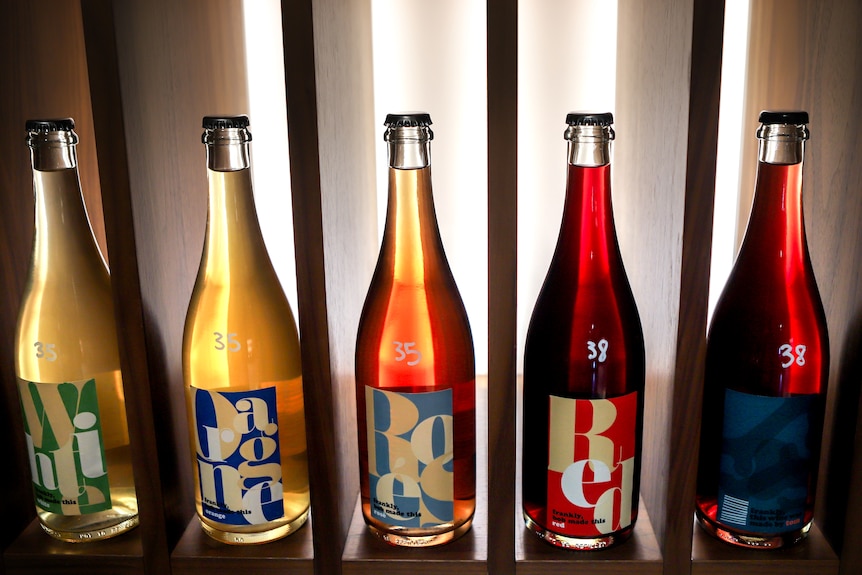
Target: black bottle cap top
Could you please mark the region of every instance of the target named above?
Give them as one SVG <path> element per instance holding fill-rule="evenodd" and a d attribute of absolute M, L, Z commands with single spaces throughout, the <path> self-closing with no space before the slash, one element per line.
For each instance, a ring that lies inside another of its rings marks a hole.
<path fill-rule="evenodd" d="M 570 112 L 566 118 L 566 124 L 573 126 L 611 126 L 613 123 L 613 114 L 609 112 L 605 113 L 579 112 Z"/>
<path fill-rule="evenodd" d="M 759 122 L 765 124 L 781 124 L 800 125 L 809 123 L 809 117 L 807 111 L 771 111 L 765 110 L 760 113 Z"/>
<path fill-rule="evenodd" d="M 75 125 L 73 118 L 63 118 L 61 119 L 35 120 L 27 120 L 25 126 L 26 131 L 31 132 L 73 131 Z"/>
<path fill-rule="evenodd" d="M 249 119 L 247 115 L 236 115 L 234 116 L 203 116 L 202 127 L 207 130 L 222 129 L 228 129 L 232 128 L 241 129 L 249 127 Z"/>
<path fill-rule="evenodd" d="M 430 114 L 421 112 L 411 112 L 409 113 L 394 113 L 387 114 L 384 125 L 388 127 L 426 127 L 432 124 Z"/>

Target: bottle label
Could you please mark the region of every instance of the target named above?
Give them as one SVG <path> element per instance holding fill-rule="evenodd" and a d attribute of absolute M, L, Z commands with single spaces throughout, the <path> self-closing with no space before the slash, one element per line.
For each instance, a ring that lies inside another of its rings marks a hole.
<path fill-rule="evenodd" d="M 366 413 L 368 429 L 368 461 L 370 485 L 371 514 L 375 519 L 391 526 L 425 528 L 431 528 L 454 521 L 453 395 L 451 389 L 422 393 L 396 393 L 366 386 Z"/>
<path fill-rule="evenodd" d="M 38 507 L 48 512 L 68 516 L 82 515 L 108 510 L 112 507 L 100 414 L 95 379 L 57 384 L 28 382 L 19 379 L 18 383 L 35 500 Z"/>
<path fill-rule="evenodd" d="M 230 525 L 258 525 L 281 519 L 284 515 L 282 472 L 275 386 L 261 389 L 234 392 L 205 390 L 192 387 L 188 390 L 193 411 L 193 426 L 202 510 L 205 518 L 213 522 Z"/>
<path fill-rule="evenodd" d="M 771 397 L 748 394 L 727 389 L 725 397 L 724 420 L 718 496 L 717 520 L 722 523 L 749 532 L 771 534 L 791 531 L 803 527 L 812 465 L 811 436 L 812 422 L 816 396 Z"/>
<path fill-rule="evenodd" d="M 572 399 L 549 395 L 549 435 L 548 496 L 546 528 L 561 535 L 576 537 L 598 537 L 619 531 L 632 523 L 632 514 L 636 445 L 637 391 L 619 397 L 608 399 Z"/>

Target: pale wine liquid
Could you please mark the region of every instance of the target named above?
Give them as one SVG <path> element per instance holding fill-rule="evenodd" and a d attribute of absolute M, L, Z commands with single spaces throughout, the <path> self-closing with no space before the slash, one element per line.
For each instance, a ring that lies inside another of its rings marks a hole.
<path fill-rule="evenodd" d="M 265 250 L 253 211 L 248 170 L 229 172 L 209 171 L 211 190 L 208 229 L 203 262 L 186 319 L 183 353 L 197 513 L 205 533 L 218 540 L 234 544 L 264 543 L 292 533 L 307 521 L 309 505 L 308 471 L 299 341 L 293 316 Z M 234 472 L 224 464 L 233 458 L 243 461 Z M 206 425 L 214 429 L 212 436 L 207 435 Z M 212 424 L 202 421 L 210 416 Z"/>
<path fill-rule="evenodd" d="M 75 169 L 33 172 L 37 191 L 36 223 L 39 234 L 34 245 L 33 266 L 27 283 L 16 336 L 16 367 L 25 419 L 29 428 L 28 451 L 30 456 L 38 516 L 44 529 L 54 537 L 68 541 L 99 540 L 119 534 L 138 525 L 138 512 L 130 454 L 129 439 L 109 275 L 94 240 L 82 205 L 78 210 L 60 207 L 81 201 Z M 107 471 L 107 488 L 95 493 L 84 476 L 76 476 L 75 465 L 80 467 L 85 451 L 95 466 L 84 474 L 103 477 L 100 471 Z M 69 494 L 74 489 L 92 503 L 107 495 L 110 507 L 96 512 L 86 512 L 87 505 L 78 505 Z M 82 383 L 95 379 L 96 406 L 84 407 L 79 396 Z M 63 497 L 56 498 L 43 490 L 59 484 Z M 50 454 L 35 455 L 43 441 Z M 100 448 L 104 453 L 104 468 L 99 456 Z"/>

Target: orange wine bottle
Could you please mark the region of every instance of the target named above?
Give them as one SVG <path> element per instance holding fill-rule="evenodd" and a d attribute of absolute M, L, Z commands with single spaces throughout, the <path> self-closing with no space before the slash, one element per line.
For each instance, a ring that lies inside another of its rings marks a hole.
<path fill-rule="evenodd" d="M 294 318 L 266 250 L 254 206 L 250 161 L 248 120 L 247 116 L 208 116 L 203 119 L 209 188 L 207 226 L 202 260 L 186 318 L 183 345 L 183 370 L 188 408 L 196 510 L 203 529 L 212 539 L 231 544 L 266 543 L 297 531 L 307 520 L 309 508 L 309 489 L 301 363 L 298 333 Z"/>
<path fill-rule="evenodd" d="M 356 381 L 362 512 L 371 531 L 391 544 L 402 546 L 430 546 L 452 541 L 470 529 L 475 508 L 475 369 L 472 336 L 465 310 L 446 259 L 436 220 L 432 194 L 430 159 L 431 122 L 429 114 L 388 114 L 385 124 L 389 155 L 388 208 L 381 250 L 361 316 L 356 345 Z"/>
<path fill-rule="evenodd" d="M 611 142 L 614 137 L 612 114 L 571 113 L 567 116 L 568 178 L 562 224 L 552 262 L 534 308 L 526 337 L 523 388 L 522 494 L 525 525 L 548 543 L 568 549 L 601 549 L 624 541 L 632 533 L 638 511 L 645 373 L 644 340 L 639 316 L 623 264 L 615 232 L 611 196 Z"/>
<path fill-rule="evenodd" d="M 826 320 L 809 255 L 803 219 L 802 172 L 804 145 L 809 136 L 807 112 L 762 112 L 760 116 L 758 165 L 752 210 L 740 252 L 715 309 L 708 333 L 696 503 L 696 516 L 706 531 L 729 543 L 751 548 L 778 548 L 803 540 L 811 526 L 829 365 L 829 347 Z"/>
<path fill-rule="evenodd" d="M 16 331 L 16 367 L 37 515 L 44 530 L 57 539 L 75 542 L 100 540 L 121 534 L 136 526 L 139 521 L 109 271 L 93 235 L 81 193 L 76 154 L 77 137 L 72 118 L 53 120 L 30 120 L 26 124 L 32 163 L 36 218 L 32 257 Z"/>

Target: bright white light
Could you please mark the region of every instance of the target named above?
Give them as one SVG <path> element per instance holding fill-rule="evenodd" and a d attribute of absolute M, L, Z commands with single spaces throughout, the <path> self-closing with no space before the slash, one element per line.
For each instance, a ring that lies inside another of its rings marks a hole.
<path fill-rule="evenodd" d="M 243 4 L 250 126 L 252 134 L 252 171 L 258 217 L 268 252 L 294 313 L 298 315 L 291 197 L 281 17 L 281 6 L 279 0 L 244 0 Z"/>
<path fill-rule="evenodd" d="M 743 139 L 751 135 L 742 133 L 745 123 L 743 118 L 747 56 L 750 0 L 726 0 L 725 15 L 717 160 L 711 267 L 709 294 L 709 317 L 711 318 L 715 305 L 732 268 L 737 249 L 736 240 Z"/>
<path fill-rule="evenodd" d="M 387 155 L 382 137 L 385 115 L 390 112 L 423 111 L 430 113 L 433 122 L 432 165 L 435 206 L 444 247 L 470 320 L 474 341 L 477 374 L 487 374 L 487 97 L 486 70 L 486 2 L 482 0 L 372 0 L 372 30 L 373 54 L 378 196 L 378 229 L 382 237 L 387 200 Z"/>

